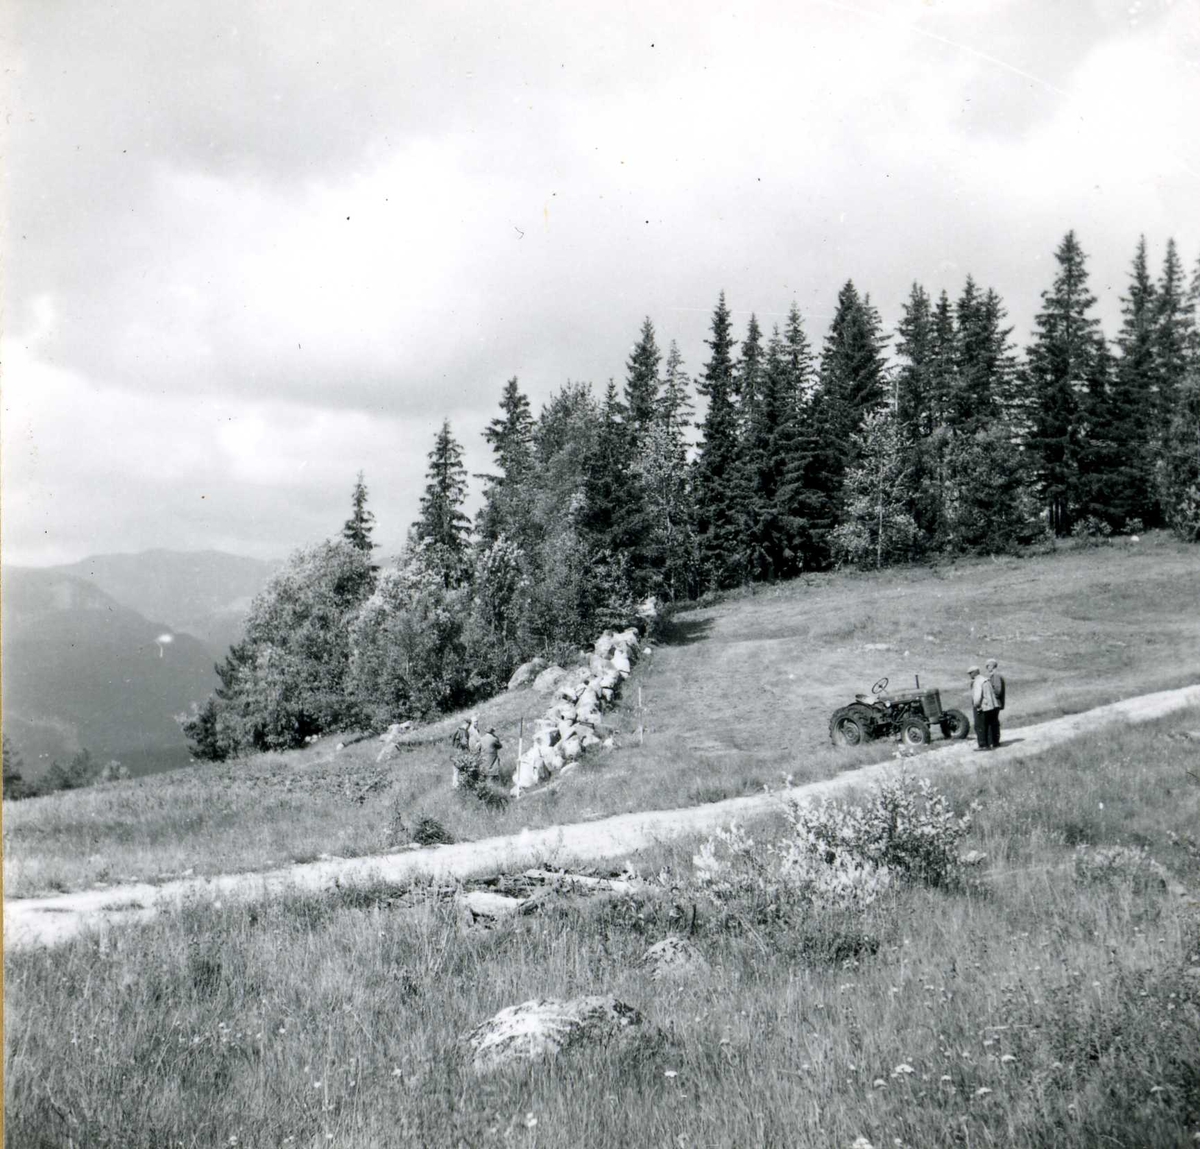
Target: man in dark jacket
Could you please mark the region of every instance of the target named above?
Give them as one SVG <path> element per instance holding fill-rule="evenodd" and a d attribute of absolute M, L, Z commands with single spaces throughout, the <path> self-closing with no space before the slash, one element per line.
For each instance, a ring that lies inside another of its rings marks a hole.
<path fill-rule="evenodd" d="M 486 777 L 496 779 L 500 774 L 499 754 L 502 744 L 496 733 L 494 726 L 489 726 L 486 733 L 481 736 L 480 743 L 481 773 Z"/>
<path fill-rule="evenodd" d="M 1000 713 L 1005 707 L 1005 681 L 998 669 L 998 661 L 992 657 L 985 662 L 985 672 L 991 684 L 997 707 L 990 717 L 992 727 L 989 740 L 993 747 L 1000 745 Z"/>

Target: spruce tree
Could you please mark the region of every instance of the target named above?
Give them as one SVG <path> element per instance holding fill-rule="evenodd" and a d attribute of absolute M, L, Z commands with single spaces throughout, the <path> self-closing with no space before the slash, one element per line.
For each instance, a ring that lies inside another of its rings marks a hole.
<path fill-rule="evenodd" d="M 991 425 L 1005 414 L 1012 395 L 1012 381 L 1015 371 L 1014 358 L 1009 339 L 1013 328 L 1002 326 L 1007 313 L 997 293 L 991 289 L 982 294 L 969 276 L 957 305 L 956 342 L 956 404 L 952 421 L 958 433 L 973 434 L 981 428 Z"/>
<path fill-rule="evenodd" d="M 764 354 L 761 331 L 756 316 L 751 314 L 735 373 L 742 447 L 740 459 L 744 474 L 745 496 L 743 538 L 750 579 L 773 577 L 775 566 L 772 541 L 775 529 L 774 483 L 771 478 L 774 441 L 780 414 L 775 396 L 782 384 L 782 362 L 781 341 L 776 328 L 769 351 Z M 774 394 L 766 395 L 769 387 Z"/>
<path fill-rule="evenodd" d="M 643 323 L 640 337 L 627 363 L 627 374 L 624 391 L 625 401 L 630 428 L 635 438 L 640 437 L 653 423 L 660 388 L 659 367 L 661 355 L 656 342 L 654 325 L 647 316 Z"/>
<path fill-rule="evenodd" d="M 1119 529 L 1132 519 L 1140 519 L 1145 526 L 1161 520 L 1156 503 L 1154 480 L 1155 462 L 1159 441 L 1155 411 L 1158 395 L 1156 341 L 1157 293 L 1149 273 L 1146 243 L 1143 235 L 1136 249 L 1127 296 L 1122 297 L 1122 325 L 1117 340 L 1120 355 L 1112 370 L 1110 386 L 1101 394 L 1093 387 L 1089 392 L 1084 470 L 1088 473 L 1087 512 Z"/>
<path fill-rule="evenodd" d="M 823 347 L 820 372 L 821 387 L 829 404 L 832 422 L 831 429 L 836 439 L 834 446 L 844 466 L 854 460 L 853 436 L 858 434 L 868 414 L 878 409 L 885 397 L 884 344 L 879 317 L 868 296 L 860 298 L 852 281 L 847 281 L 839 293 L 836 311 Z"/>
<path fill-rule="evenodd" d="M 932 433 L 934 424 L 933 407 L 934 331 L 931 301 L 924 288 L 914 281 L 908 300 L 902 307 L 902 317 L 897 327 L 898 341 L 895 351 L 902 361 L 897 377 L 897 415 L 901 423 L 909 426 L 914 435 L 927 436 Z"/>
<path fill-rule="evenodd" d="M 438 570 L 446 589 L 460 585 L 465 579 L 469 570 L 467 556 L 470 521 L 462 509 L 467 494 L 467 475 L 463 461 L 463 450 L 453 437 L 448 419 L 444 420 L 428 458 L 427 482 L 420 504 L 420 515 L 413 532 L 425 548 L 429 565 Z"/>
<path fill-rule="evenodd" d="M 677 436 L 680 447 L 686 457 L 684 436 L 691 425 L 694 409 L 688 390 L 689 381 L 685 370 L 682 355 L 674 339 L 670 345 L 664 370 L 661 394 L 657 407 L 656 422 L 665 427 L 673 436 Z"/>
<path fill-rule="evenodd" d="M 953 354 L 953 328 L 948 298 L 943 291 L 939 306 L 949 329 L 945 336 L 946 348 L 941 348 L 934 309 L 924 288 L 914 282 L 897 328 L 899 339 L 896 350 L 901 362 L 897 377 L 897 420 L 907 431 L 913 454 L 911 484 L 913 502 L 911 514 L 917 526 L 917 539 L 934 539 L 939 535 L 942 497 L 941 454 L 945 439 L 935 435 L 944 417 L 946 385 L 940 375 L 944 368 L 943 357 L 949 362 Z"/>
<path fill-rule="evenodd" d="M 695 469 L 697 532 L 700 555 L 709 583 L 717 587 L 734 586 L 748 577 L 744 538 L 746 497 L 745 470 L 741 456 L 733 356 L 734 346 L 730 314 L 722 291 L 713 315 L 710 340 L 706 340 L 711 354 L 698 386 L 708 402 Z"/>
<path fill-rule="evenodd" d="M 943 289 L 934 308 L 932 342 L 930 356 L 928 401 L 933 428 L 945 427 L 951 419 L 953 398 L 958 388 L 957 369 L 958 347 L 953 308 L 947 293 Z"/>
<path fill-rule="evenodd" d="M 835 314 L 823 346 L 819 382 L 812 409 L 811 428 L 813 449 L 805 461 L 808 474 L 805 483 L 811 539 L 818 551 L 819 561 L 828 561 L 828 537 L 834 526 L 840 521 L 846 497 L 842 482 L 848 470 L 856 464 L 861 441 L 858 437 L 868 414 L 882 406 L 885 391 L 884 346 L 878 314 L 870 303 L 869 296 L 861 298 L 851 280 L 840 290 Z"/>
<path fill-rule="evenodd" d="M 740 411 L 743 428 L 749 427 L 755 417 L 755 410 L 760 400 L 764 365 L 764 353 L 762 343 L 762 331 L 755 316 L 752 312 L 747 328 L 746 336 L 741 345 L 741 353 L 734 371 L 735 399 Z"/>
<path fill-rule="evenodd" d="M 1088 287 L 1085 256 L 1072 230 L 1068 232 L 1055 253 L 1058 271 L 1052 287 L 1042 293 L 1043 307 L 1036 317 L 1034 341 L 1028 348 L 1026 371 L 1029 388 L 1031 428 L 1027 439 L 1042 497 L 1047 508 L 1050 528 L 1058 536 L 1070 532 L 1074 500 L 1077 494 L 1080 423 L 1080 397 L 1094 377 L 1097 357 L 1103 344 L 1098 320 L 1088 314 L 1097 300 Z"/>
<path fill-rule="evenodd" d="M 1152 471 L 1147 465 L 1150 457 L 1145 449 L 1143 426 L 1143 408 L 1106 347 L 1100 345 L 1086 390 L 1081 397 L 1078 493 L 1077 512 L 1079 519 L 1101 522 L 1118 531 L 1134 520 L 1143 523 L 1149 521 L 1153 506 Z"/>
<path fill-rule="evenodd" d="M 954 306 L 954 379 L 948 421 L 955 430 L 972 435 L 979 426 L 986 425 L 992 404 L 986 374 L 980 371 L 980 361 L 983 357 L 986 339 L 981 327 L 982 297 L 972 276 L 968 275 L 961 294 Z"/>
<path fill-rule="evenodd" d="M 504 533 L 524 547 L 529 541 L 529 501 L 523 487 L 531 475 L 534 462 L 533 441 L 534 423 L 527 397 L 521 392 L 515 375 L 505 385 L 500 404 L 501 414 L 490 422 L 482 434 L 491 447 L 498 474 L 481 475 L 485 488 L 477 525 L 481 543 L 487 546 Z"/>
<path fill-rule="evenodd" d="M 1178 537 L 1189 542 L 1200 542 L 1200 372 L 1194 371 L 1186 376 L 1175 391 L 1175 407 L 1164 439 L 1159 477 L 1160 497 L 1168 524 Z"/>
<path fill-rule="evenodd" d="M 343 526 L 342 537 L 354 547 L 368 553 L 375 547 L 371 538 L 375 517 L 366 507 L 368 492 L 365 484 L 364 475 L 361 470 L 357 475 L 352 494 L 352 514 Z"/>
<path fill-rule="evenodd" d="M 778 500 L 787 462 L 782 442 L 793 416 L 793 395 L 789 387 L 788 368 L 782 337 L 777 326 L 771 335 L 760 367 L 756 369 L 756 402 L 748 412 L 744 435 L 743 458 L 750 471 L 748 514 L 746 540 L 752 578 L 772 580 L 779 576 L 785 567 L 786 537 Z"/>
<path fill-rule="evenodd" d="M 1187 352 L 1188 367 L 1191 372 L 1200 374 L 1200 259 L 1198 257 L 1187 295 L 1187 309 L 1191 322 Z"/>
<path fill-rule="evenodd" d="M 817 386 L 815 359 L 798 306 L 794 300 L 790 305 L 783 333 L 783 420 L 776 433 L 773 457 L 776 470 L 775 508 L 780 534 L 779 546 L 780 576 L 797 574 L 805 564 L 805 553 L 810 535 L 807 517 L 808 503 L 803 484 L 809 480 L 808 469 L 815 446 L 811 422 L 813 398 Z"/>
<path fill-rule="evenodd" d="M 679 347 L 672 340 L 664 368 L 662 389 L 654 421 L 642 440 L 638 466 L 645 502 L 646 527 L 644 548 L 649 566 L 657 574 L 657 587 L 670 601 L 684 598 L 695 589 L 695 545 L 691 495 L 687 462 L 687 428 L 691 425 L 692 405 L 688 390 L 688 381 Z"/>
<path fill-rule="evenodd" d="M 1194 315 L 1189 303 L 1185 272 L 1173 239 L 1169 239 L 1156 292 L 1155 353 L 1158 391 L 1157 404 L 1160 426 L 1166 428 L 1176 408 L 1175 391 L 1181 384 L 1188 366 L 1189 351 L 1195 329 Z"/>
<path fill-rule="evenodd" d="M 621 402 L 614 382 L 610 379 L 605 392 L 596 437 L 584 467 L 584 502 L 576 519 L 582 536 L 593 553 L 628 554 L 631 572 L 638 581 L 636 590 L 641 591 L 647 565 L 641 549 L 645 526 L 643 497 L 636 467 L 637 442 L 628 420 L 628 411 Z"/>

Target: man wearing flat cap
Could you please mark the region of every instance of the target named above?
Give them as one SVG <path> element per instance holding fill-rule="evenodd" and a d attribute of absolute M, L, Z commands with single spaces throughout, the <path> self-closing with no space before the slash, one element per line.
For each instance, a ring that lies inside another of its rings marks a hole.
<path fill-rule="evenodd" d="M 1005 680 L 998 670 L 998 662 L 995 658 L 991 658 L 986 661 L 984 671 L 991 684 L 996 703 L 993 721 L 994 728 L 992 732 L 991 745 L 1000 746 L 1000 713 L 1005 707 Z"/>
<path fill-rule="evenodd" d="M 972 700 L 974 711 L 978 750 L 988 750 L 999 745 L 999 730 L 997 702 L 990 679 L 980 672 L 979 666 L 972 666 L 968 672 L 972 685 Z"/>

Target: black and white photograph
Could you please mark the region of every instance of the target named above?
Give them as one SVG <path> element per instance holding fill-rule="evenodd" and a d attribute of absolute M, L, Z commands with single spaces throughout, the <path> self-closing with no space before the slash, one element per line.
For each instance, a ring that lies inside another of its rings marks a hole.
<path fill-rule="evenodd" d="M 0 719 L 3 773 L 3 1145 L 8 1149 L 1200 1149 L 1200 0 L 579 0 L 344 0 L 10 0 L 0 8 Z"/>

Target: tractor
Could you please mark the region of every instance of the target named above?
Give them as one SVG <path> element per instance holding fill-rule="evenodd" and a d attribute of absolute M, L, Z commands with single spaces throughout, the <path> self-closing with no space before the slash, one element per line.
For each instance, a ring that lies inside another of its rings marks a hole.
<path fill-rule="evenodd" d="M 964 713 L 956 709 L 942 709 L 939 689 L 921 689 L 918 676 L 915 689 L 888 693 L 888 678 L 883 677 L 871 687 L 873 698 L 857 693 L 854 702 L 835 711 L 830 719 L 830 735 L 835 745 L 858 745 L 873 739 L 898 736 L 903 743 L 911 747 L 930 743 L 932 727 L 937 726 L 946 739 L 964 739 L 970 734 L 970 721 Z"/>

